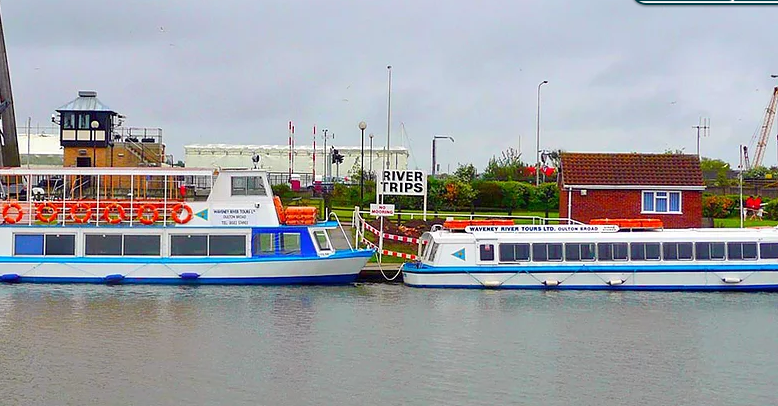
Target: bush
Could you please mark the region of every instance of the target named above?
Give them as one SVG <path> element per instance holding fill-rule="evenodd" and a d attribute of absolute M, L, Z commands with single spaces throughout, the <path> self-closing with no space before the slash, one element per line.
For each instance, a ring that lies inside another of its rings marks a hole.
<path fill-rule="evenodd" d="M 489 181 L 477 181 L 473 183 L 473 189 L 477 192 L 477 196 L 474 202 L 475 207 L 490 208 L 502 208 L 504 196 L 503 194 L 503 190 L 501 186 L 501 182 Z"/>
<path fill-rule="evenodd" d="M 736 206 L 735 201 L 728 197 L 724 196 L 717 196 L 703 196 L 702 201 L 702 211 L 703 217 L 720 218 L 726 218 L 731 215 Z"/>
<path fill-rule="evenodd" d="M 280 197 L 281 199 L 285 199 L 290 198 L 293 194 L 290 186 L 286 184 L 278 184 L 270 186 L 274 195 Z"/>

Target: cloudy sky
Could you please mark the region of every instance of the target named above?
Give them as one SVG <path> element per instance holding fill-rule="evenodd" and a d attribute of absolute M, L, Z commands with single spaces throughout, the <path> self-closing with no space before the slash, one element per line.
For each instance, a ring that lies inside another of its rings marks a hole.
<path fill-rule="evenodd" d="M 543 87 L 541 148 L 574 151 L 662 152 L 671 148 L 696 153 L 696 125 L 700 117 L 710 117 L 710 137 L 702 139 L 702 154 L 737 163 L 739 143 L 748 145 L 761 122 L 778 74 L 774 29 L 778 6 L 643 6 L 632 0 L 439 1 L 419 0 L 370 1 L 346 0 L 77 0 L 2 0 L 2 16 L 9 55 L 18 122 L 47 123 L 54 109 L 74 98 L 78 90 L 97 90 L 100 100 L 128 117 L 127 126 L 163 128 L 167 144 L 178 160 L 183 158 L 183 145 L 198 143 L 286 144 L 288 120 L 295 121 L 298 144 L 307 142 L 312 125 L 335 132 L 338 145 L 359 145 L 358 121 L 365 120 L 380 146 L 386 143 L 387 115 L 387 65 L 392 65 L 392 145 L 410 145 L 413 166 L 429 170 L 431 137 L 436 133 L 454 136 L 455 144 L 439 144 L 441 168 L 467 162 L 483 168 L 490 156 L 520 144 L 525 161 L 534 162 L 537 85 L 544 80 L 551 82 Z M 763 164 L 777 165 L 775 126 Z M 407 139 L 400 136 L 403 122 Z"/>

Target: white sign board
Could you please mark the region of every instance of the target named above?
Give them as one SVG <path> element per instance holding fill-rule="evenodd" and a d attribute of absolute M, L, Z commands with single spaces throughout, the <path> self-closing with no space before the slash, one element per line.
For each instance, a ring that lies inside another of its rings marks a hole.
<path fill-rule="evenodd" d="M 211 224 L 222 226 L 249 226 L 259 224 L 258 213 L 256 208 L 215 208 L 210 212 L 211 220 Z"/>
<path fill-rule="evenodd" d="M 426 196 L 427 188 L 427 178 L 425 172 L 421 170 L 393 170 L 388 169 L 380 171 L 379 180 L 377 183 L 377 195 Z"/>
<path fill-rule="evenodd" d="M 393 216 L 395 213 L 395 204 L 370 204 L 370 214 L 374 216 L 380 217 L 385 216 Z"/>
<path fill-rule="evenodd" d="M 517 225 L 513 226 L 469 226 L 465 227 L 465 231 L 469 233 L 477 232 L 518 233 L 586 233 L 609 232 L 617 232 L 620 228 L 615 225 Z"/>

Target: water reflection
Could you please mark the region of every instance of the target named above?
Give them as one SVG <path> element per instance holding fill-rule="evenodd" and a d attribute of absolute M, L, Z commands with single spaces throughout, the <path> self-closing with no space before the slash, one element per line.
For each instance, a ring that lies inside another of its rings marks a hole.
<path fill-rule="evenodd" d="M 79 286 L 19 285 L 0 287 L 0 382 L 4 395 L 2 403 L 19 404 L 387 404 L 452 405 L 533 404 L 566 405 L 638 404 L 709 405 L 768 404 L 774 400 L 773 382 L 778 381 L 775 295 L 437 290 L 412 289 L 394 285 L 366 285 L 340 288 Z"/>

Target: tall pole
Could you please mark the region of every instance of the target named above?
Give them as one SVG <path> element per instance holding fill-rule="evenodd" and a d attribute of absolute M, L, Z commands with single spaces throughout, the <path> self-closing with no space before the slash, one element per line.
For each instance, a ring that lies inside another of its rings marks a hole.
<path fill-rule="evenodd" d="M 536 132 L 536 187 L 539 186 L 540 174 L 540 114 L 541 110 L 540 106 L 541 94 L 541 86 L 549 81 L 545 80 L 538 85 L 537 96 L 537 118 L 536 123 L 537 127 Z"/>
<path fill-rule="evenodd" d="M 388 74 L 388 94 L 387 117 L 387 134 L 386 157 L 386 169 L 390 169 L 390 160 L 389 156 L 390 146 L 390 139 L 391 117 L 391 93 L 392 71 L 392 65 L 387 66 Z"/>
<path fill-rule="evenodd" d="M 323 166 L 324 178 L 330 177 L 328 169 L 327 171 L 327 169 L 329 165 L 329 154 L 327 148 L 327 135 L 328 129 L 324 129 L 323 133 L 324 141 L 324 159 Z"/>
<path fill-rule="evenodd" d="M 360 171 L 360 207 L 362 207 L 364 203 L 364 132 L 368 125 L 363 121 L 359 123 L 359 128 L 361 131 L 361 148 Z"/>
<path fill-rule="evenodd" d="M 315 177 L 316 169 L 316 127 L 314 124 L 313 129 L 313 141 L 312 162 L 312 183 L 315 187 L 316 183 L 316 175 Z"/>
<path fill-rule="evenodd" d="M 744 146 L 740 144 L 740 149 L 739 153 L 740 157 L 739 174 L 738 179 L 739 177 L 739 196 L 740 204 L 739 202 L 740 210 L 740 228 L 743 228 L 744 224 L 744 218 L 743 195 L 743 178 L 744 150 Z"/>
<path fill-rule="evenodd" d="M 27 124 L 27 166 L 28 170 L 30 168 L 31 142 L 30 137 L 31 117 L 28 117 Z"/>
<path fill-rule="evenodd" d="M 433 137 L 432 144 L 432 168 L 431 173 L 433 177 L 433 179 L 436 173 L 436 139 L 437 138 Z"/>
<path fill-rule="evenodd" d="M 370 144 L 370 163 L 369 170 L 371 175 L 371 179 L 372 179 L 373 171 L 373 142 L 374 134 L 370 133 L 372 134 L 369 134 Z"/>

